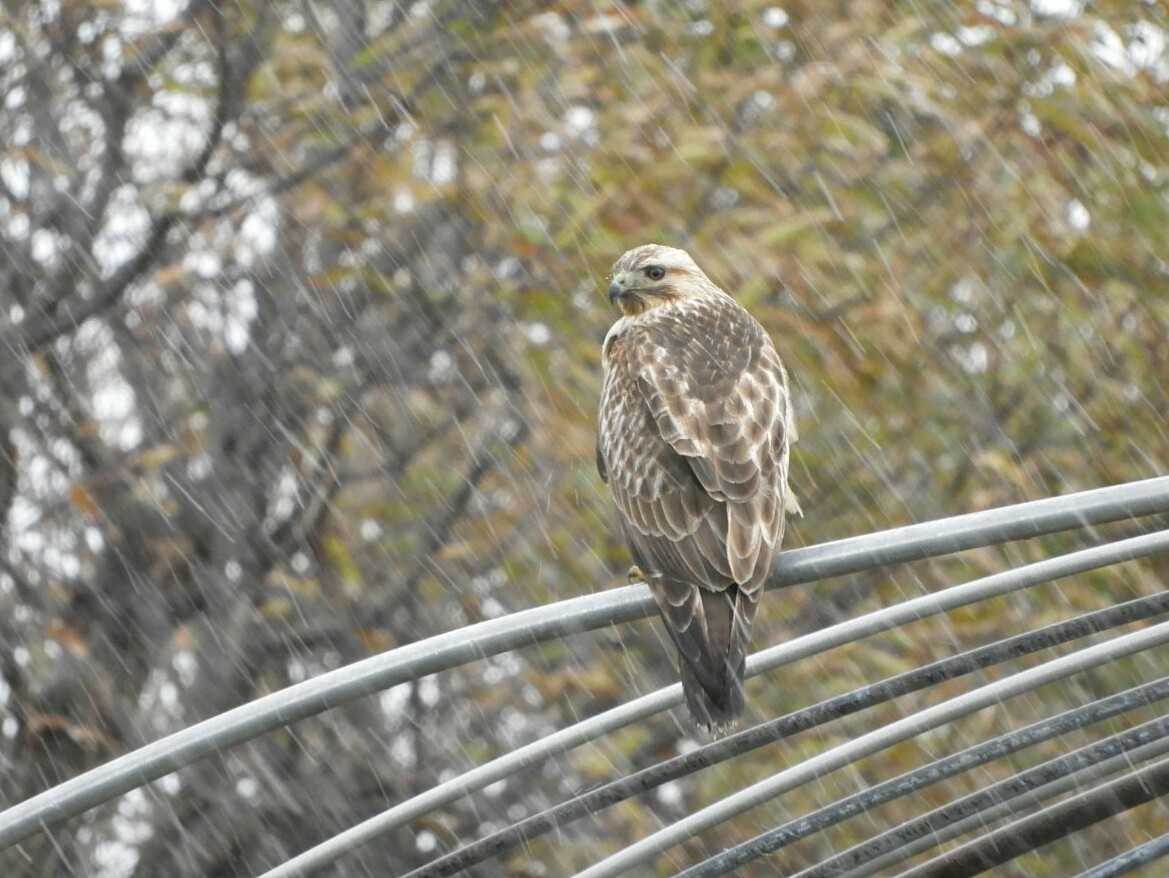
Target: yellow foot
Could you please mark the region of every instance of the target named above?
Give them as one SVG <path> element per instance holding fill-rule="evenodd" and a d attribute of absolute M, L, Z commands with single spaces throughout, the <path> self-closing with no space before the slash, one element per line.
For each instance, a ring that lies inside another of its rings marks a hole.
<path fill-rule="evenodd" d="M 644 581 L 645 577 L 641 569 L 636 565 L 632 565 L 627 572 L 627 583 L 632 584 Z"/>

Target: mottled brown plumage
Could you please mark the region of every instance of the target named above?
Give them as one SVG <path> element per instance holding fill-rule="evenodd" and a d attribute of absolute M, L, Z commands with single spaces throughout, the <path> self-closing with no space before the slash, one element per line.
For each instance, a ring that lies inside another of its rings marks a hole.
<path fill-rule="evenodd" d="M 766 332 L 747 311 L 712 283 L 684 251 L 652 244 L 628 251 L 615 264 L 609 299 L 619 302 L 624 316 L 610 329 L 603 346 L 604 381 L 599 412 L 597 462 L 602 478 L 609 483 L 632 554 L 651 590 L 680 657 L 680 674 L 690 712 L 698 724 L 720 731 L 730 726 L 743 709 L 742 680 L 752 621 L 783 532 L 785 510 L 798 509 L 787 487 L 789 447 L 795 435 L 785 370 Z"/>

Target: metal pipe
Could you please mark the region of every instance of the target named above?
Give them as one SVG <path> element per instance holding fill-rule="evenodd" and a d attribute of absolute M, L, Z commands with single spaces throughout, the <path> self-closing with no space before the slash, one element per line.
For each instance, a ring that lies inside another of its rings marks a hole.
<path fill-rule="evenodd" d="M 872 874 L 973 829 L 985 829 L 1002 816 L 1014 817 L 1027 806 L 1040 803 L 1069 789 L 1082 789 L 1090 782 L 1169 752 L 1169 716 L 1163 716 L 1133 728 L 1120 732 L 1028 769 L 935 809 L 800 872 L 792 878 L 836 878 L 847 873 L 849 878 Z"/>
<path fill-rule="evenodd" d="M 771 743 L 893 699 L 992 666 L 1109 629 L 1169 612 L 1169 590 L 1089 613 L 975 648 L 864 686 L 757 725 L 630 774 L 547 809 L 449 853 L 408 873 L 404 878 L 445 878 L 491 857 L 497 857 L 548 832 L 667 783 Z M 737 847 L 718 856 L 728 857 Z M 764 843 L 763 835 L 751 843 Z M 695 870 L 694 876 L 709 874 Z"/>
<path fill-rule="evenodd" d="M 515 648 L 647 616 L 655 610 L 647 589 L 641 585 L 617 588 L 523 611 L 442 634 L 334 670 L 238 707 L 155 741 L 0 812 L 0 850 L 42 830 L 47 830 L 91 808 L 211 754 L 235 746 L 274 729 L 395 685 Z M 770 586 L 787 586 L 889 564 L 926 558 L 991 544 L 1169 511 L 1169 477 L 1161 477 L 928 522 L 780 553 Z M 658 693 L 665 701 L 649 713 L 677 702 Z M 635 711 L 621 725 L 639 717 Z"/>
<path fill-rule="evenodd" d="M 984 764 L 1169 697 L 1168 676 L 998 736 L 859 791 L 727 849 L 683 871 L 676 878 L 714 878 L 832 826 Z M 1163 717 L 1048 762 L 912 820 L 804 870 L 792 878 L 836 878 L 852 868 L 859 875 L 873 873 L 867 866 L 897 845 L 908 846 L 925 838 L 925 847 L 940 843 L 936 834 L 979 807 L 990 807 L 1009 795 L 1020 795 L 1032 787 L 1053 780 L 1062 771 L 1111 756 L 1119 750 L 1144 745 L 1159 734 L 1169 736 L 1169 717 Z M 894 862 L 909 857 L 908 853 L 890 860 Z"/>
<path fill-rule="evenodd" d="M 1139 867 L 1169 855 L 1169 834 L 1165 834 L 1144 843 L 1118 856 L 1081 873 L 1075 878 L 1114 878 L 1126 874 Z"/>
<path fill-rule="evenodd" d="M 900 878 L 968 878 L 1115 815 L 1169 793 L 1169 758 L 1134 770 L 1130 773 L 981 836 L 955 849 L 899 874 Z"/>
<path fill-rule="evenodd" d="M 1033 689 L 1107 662 L 1169 642 L 1169 621 L 1114 639 L 1053 660 L 986 685 L 910 715 L 808 759 L 708 806 L 658 831 L 579 873 L 576 878 L 613 878 L 702 831 L 823 775 L 944 724 Z"/>
<path fill-rule="evenodd" d="M 764 650 L 747 658 L 746 673 L 748 677 L 915 620 L 1086 570 L 1169 550 L 1169 531 L 1160 531 L 1037 562 L 893 605 Z M 518 770 L 681 702 L 681 686 L 676 684 L 587 719 L 520 748 L 436 786 L 334 836 L 265 873 L 261 878 L 286 878 L 308 875 L 363 843 L 473 791 L 507 777 Z"/>
<path fill-rule="evenodd" d="M 748 658 L 745 674 L 749 677 L 908 622 L 1086 570 L 1169 550 L 1169 530 L 1132 538 L 1033 563 L 887 607 L 758 652 Z M 681 686 L 676 684 L 587 719 L 520 748 L 436 786 L 334 836 L 265 873 L 261 878 L 285 878 L 308 875 L 359 845 L 473 791 L 510 776 L 513 772 L 681 702 Z"/>
<path fill-rule="evenodd" d="M 1020 808 L 1019 802 L 1003 802 L 993 807 L 940 827 L 930 835 L 918 838 L 873 859 L 837 878 L 866 878 L 883 871 L 887 867 L 901 862 L 921 852 L 973 831 L 985 831 L 987 827 L 1003 819 L 1017 816 Z M 1072 791 L 1082 790 L 1086 785 L 1169 752 L 1169 737 L 1156 740 L 1129 752 L 1120 754 L 1076 773 L 1067 775 L 1035 789 L 1027 795 L 1028 802 L 1040 803 Z"/>

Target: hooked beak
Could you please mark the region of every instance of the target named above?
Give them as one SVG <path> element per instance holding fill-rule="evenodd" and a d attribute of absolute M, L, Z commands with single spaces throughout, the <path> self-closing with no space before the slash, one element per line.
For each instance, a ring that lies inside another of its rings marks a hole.
<path fill-rule="evenodd" d="M 631 291 L 627 290 L 626 283 L 628 279 L 626 272 L 622 272 L 614 276 L 608 288 L 608 297 L 610 304 L 612 304 L 628 295 Z"/>

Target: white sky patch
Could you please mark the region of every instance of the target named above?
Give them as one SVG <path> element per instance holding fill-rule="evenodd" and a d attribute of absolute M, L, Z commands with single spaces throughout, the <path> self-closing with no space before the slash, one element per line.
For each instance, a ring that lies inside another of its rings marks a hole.
<path fill-rule="evenodd" d="M 669 807 L 679 807 L 683 801 L 683 794 L 681 785 L 676 782 L 672 781 L 659 786 L 656 794 L 659 802 Z"/>
<path fill-rule="evenodd" d="M 7 31 L 0 32 L 0 63 L 4 63 L 9 62 L 15 58 L 16 54 L 16 41 L 14 33 Z"/>
<path fill-rule="evenodd" d="M 1092 47 L 1094 54 L 1106 64 L 1128 75 L 1136 73 L 1136 66 L 1126 46 L 1124 41 L 1116 31 L 1102 22 L 1097 21 L 1095 25 Z"/>
<path fill-rule="evenodd" d="M 290 466 L 285 466 L 281 470 L 271 496 L 271 505 L 270 512 L 265 522 L 266 529 L 273 530 L 281 523 L 289 519 L 296 507 L 298 482 L 294 469 Z M 297 562 L 294 555 L 293 563 L 295 569 Z"/>
<path fill-rule="evenodd" d="M 240 226 L 239 233 L 236 238 L 236 258 L 243 265 L 250 266 L 260 259 L 272 253 L 276 246 L 278 229 L 279 209 L 277 201 L 273 198 L 264 198 L 259 201 Z"/>
<path fill-rule="evenodd" d="M 11 190 L 13 194 L 19 198 L 26 198 L 29 193 L 29 166 L 27 160 L 20 158 L 4 158 L 0 163 L 0 175 L 6 187 Z"/>
<path fill-rule="evenodd" d="M 127 185 L 119 188 L 112 197 L 108 211 L 109 217 L 94 243 L 93 252 L 101 268 L 103 277 L 109 277 L 123 264 L 138 252 L 149 228 L 150 215 L 138 200 L 138 189 L 133 186 Z"/>
<path fill-rule="evenodd" d="M 980 374 L 986 372 L 989 365 L 989 351 L 983 342 L 974 342 L 965 348 L 957 351 L 957 357 L 963 369 L 972 374 Z"/>
<path fill-rule="evenodd" d="M 568 109 L 565 119 L 568 130 L 575 136 L 583 135 L 596 124 L 596 112 L 591 108 L 584 105 L 574 105 Z"/>
<path fill-rule="evenodd" d="M 195 481 L 200 481 L 206 478 L 211 474 L 212 468 L 212 463 L 209 455 L 204 453 L 192 456 L 187 465 L 186 470 L 189 478 Z"/>
<path fill-rule="evenodd" d="M 762 20 L 765 26 L 776 29 L 786 26 L 790 18 L 787 12 L 783 9 L 776 6 L 768 7 L 763 13 Z"/>
<path fill-rule="evenodd" d="M 198 662 L 192 650 L 183 649 L 176 652 L 171 661 L 172 667 L 178 675 L 181 684 L 188 687 L 194 684 L 197 678 Z"/>
<path fill-rule="evenodd" d="M 30 251 L 33 259 L 42 264 L 51 264 L 58 253 L 59 249 L 56 235 L 48 229 L 37 229 L 32 235 Z"/>
<path fill-rule="evenodd" d="M 547 344 L 551 337 L 551 332 L 547 325 L 543 323 L 532 323 L 527 325 L 527 334 L 530 341 L 534 344 L 541 346 Z"/>
<path fill-rule="evenodd" d="M 419 697 L 423 704 L 428 707 L 433 707 L 437 705 L 441 696 L 441 691 L 437 681 L 433 675 L 424 678 L 418 682 L 418 687 Z"/>
<path fill-rule="evenodd" d="M 1076 83 L 1077 77 L 1073 69 L 1065 63 L 1059 63 L 1052 68 L 1047 77 L 1053 85 L 1063 87 L 1071 87 Z"/>
<path fill-rule="evenodd" d="M 173 180 L 203 146 L 212 121 L 212 106 L 210 101 L 200 95 L 172 91 L 155 94 L 153 106 L 133 118 L 127 126 L 125 149 L 137 169 L 149 169 L 150 180 Z M 206 77 L 187 77 L 207 80 L 204 85 L 212 87 L 212 78 L 209 73 Z"/>
<path fill-rule="evenodd" d="M 996 33 L 995 29 L 989 26 L 971 26 L 958 28 L 955 33 L 958 39 L 963 45 L 972 47 L 980 45 L 988 41 L 994 37 Z"/>
<path fill-rule="evenodd" d="M 88 341 L 92 344 L 101 348 L 102 353 L 94 356 L 89 365 L 89 383 L 94 388 L 91 407 L 101 435 L 110 443 L 125 450 L 134 447 L 141 439 L 141 428 L 135 416 L 135 396 L 131 387 L 122 376 L 120 369 L 120 357 L 105 327 L 91 323 L 94 328 Z"/>
<path fill-rule="evenodd" d="M 169 710 L 173 710 L 179 705 L 179 692 L 177 687 L 172 683 L 168 681 L 161 686 L 159 690 L 159 700 L 161 704 Z"/>
<path fill-rule="evenodd" d="M 15 110 L 24 106 L 27 93 L 26 89 L 22 86 L 16 86 L 9 90 L 4 97 L 4 108 L 10 110 Z"/>
<path fill-rule="evenodd" d="M 1147 21 L 1139 21 L 1134 24 L 1128 47 L 1129 56 L 1137 67 L 1153 71 L 1162 81 L 1169 78 L 1169 37 L 1165 30 Z"/>
<path fill-rule="evenodd" d="M 1083 0 L 1031 0 L 1031 8 L 1035 14 L 1049 17 L 1070 18 L 1078 15 L 1083 11 L 1084 5 Z"/>
<path fill-rule="evenodd" d="M 1020 124 L 1024 132 L 1033 137 L 1039 137 L 1042 133 L 1042 126 L 1037 116 L 1029 111 L 1022 113 Z"/>
<path fill-rule="evenodd" d="M 1084 231 L 1089 227 L 1091 219 L 1090 213 L 1083 203 L 1077 199 L 1073 199 L 1068 204 L 1066 209 L 1067 213 L 1067 219 L 1070 226 L 1077 231 Z"/>
<path fill-rule="evenodd" d="M 566 42 L 571 35 L 571 29 L 561 14 L 549 11 L 538 15 L 532 19 L 532 23 L 540 29 L 548 42 L 554 44 Z"/>
<path fill-rule="evenodd" d="M 241 280 L 226 295 L 224 337 L 229 349 L 238 354 L 246 349 L 250 335 L 249 326 L 258 314 L 258 307 L 252 283 L 246 280 Z"/>
<path fill-rule="evenodd" d="M 457 167 L 456 151 L 453 145 L 446 140 L 438 144 L 435 150 L 430 170 L 430 181 L 436 185 L 442 185 L 452 182 L 455 178 Z"/>
<path fill-rule="evenodd" d="M 28 215 L 23 212 L 14 216 L 7 226 L 8 232 L 8 236 L 16 240 L 24 240 L 28 236 L 30 228 L 30 221 Z"/>
<path fill-rule="evenodd" d="M 107 876 L 122 876 L 132 874 L 139 858 L 138 854 L 133 847 L 118 840 L 117 842 L 100 842 L 94 849 L 94 860 L 98 867 L 100 878 Z"/>
<path fill-rule="evenodd" d="M 362 539 L 366 542 L 371 542 L 376 540 L 383 535 L 383 530 L 380 524 L 377 520 L 371 518 L 367 518 L 362 521 L 360 528 L 360 532 Z"/>
<path fill-rule="evenodd" d="M 392 206 L 396 213 L 403 214 L 409 213 L 415 209 L 415 199 L 412 193 L 406 189 L 398 189 L 394 194 L 392 200 Z"/>
<path fill-rule="evenodd" d="M 131 28 L 137 28 L 142 30 L 154 29 L 178 16 L 186 7 L 187 3 L 183 0 L 121 0 L 125 10 L 130 14 L 127 18 L 127 25 Z"/>
<path fill-rule="evenodd" d="M 403 683 L 392 687 L 382 693 L 378 700 L 384 714 L 388 717 L 397 719 L 401 717 L 409 701 L 412 683 Z"/>
<path fill-rule="evenodd" d="M 981 13 L 1007 26 L 1013 26 L 1017 20 L 1015 13 L 1011 8 L 995 0 L 980 0 L 977 4 L 977 10 Z"/>
<path fill-rule="evenodd" d="M 433 352 L 430 359 L 429 379 L 436 383 L 449 380 L 454 377 L 454 359 L 446 350 L 438 349 Z"/>
<path fill-rule="evenodd" d="M 952 35 L 948 33 L 939 32 L 932 35 L 929 40 L 930 44 L 935 50 L 951 57 L 960 54 L 963 48 L 961 43 Z"/>

